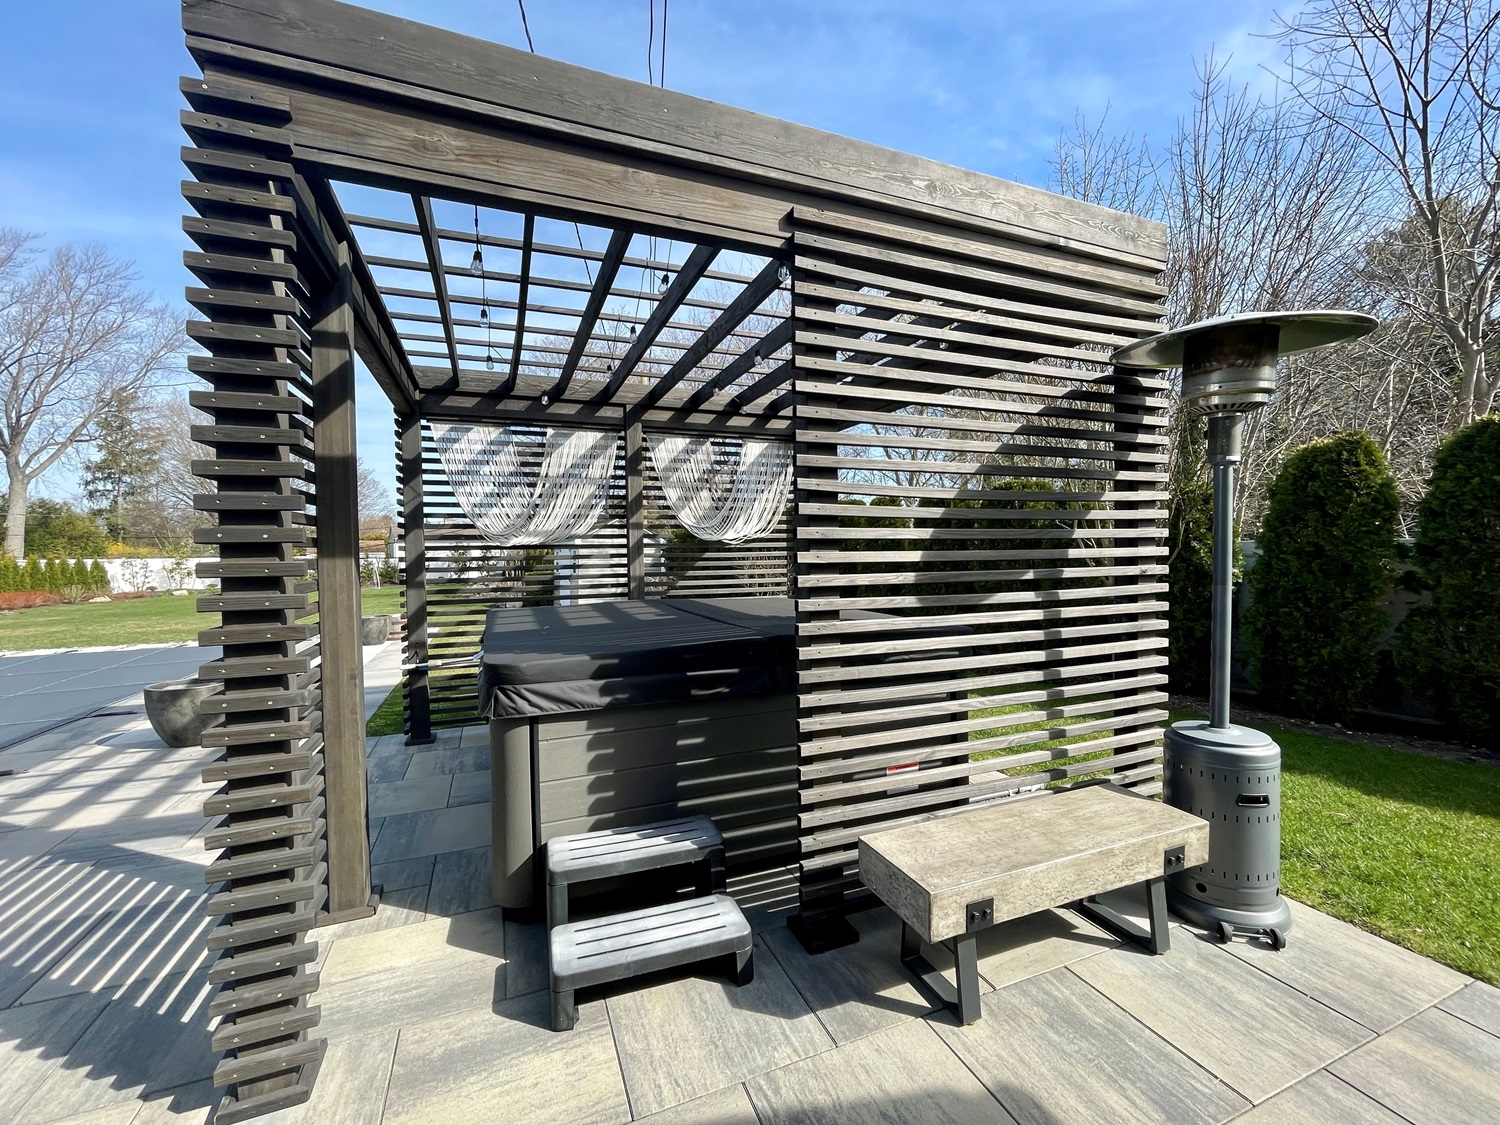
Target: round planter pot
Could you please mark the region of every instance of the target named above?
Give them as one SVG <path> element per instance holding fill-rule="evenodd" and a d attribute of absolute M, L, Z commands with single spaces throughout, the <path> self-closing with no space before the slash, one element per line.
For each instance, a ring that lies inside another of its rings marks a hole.
<path fill-rule="evenodd" d="M 170 747 L 189 747 L 199 745 L 204 731 L 214 722 L 214 716 L 197 714 L 197 705 L 204 699 L 217 692 L 221 687 L 220 683 L 190 678 L 153 684 L 144 689 L 145 712 L 156 734 Z"/>
<path fill-rule="evenodd" d="M 361 618 L 361 629 L 362 645 L 367 646 L 378 645 L 383 643 L 389 639 L 392 621 L 391 615 L 370 615 Z"/>

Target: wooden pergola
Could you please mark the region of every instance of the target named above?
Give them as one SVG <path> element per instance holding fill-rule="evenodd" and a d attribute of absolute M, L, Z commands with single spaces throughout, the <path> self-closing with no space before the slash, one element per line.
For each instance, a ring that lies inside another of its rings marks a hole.
<path fill-rule="evenodd" d="M 198 606 L 223 618 L 200 639 L 225 651 L 202 675 L 223 681 L 207 743 L 224 747 L 209 800 L 212 897 L 216 1082 L 229 1090 L 216 1119 L 235 1122 L 306 1098 L 320 1055 L 313 928 L 372 911 L 362 706 L 354 406 L 356 354 L 392 402 L 399 445 L 405 570 L 408 733 L 417 742 L 464 713 L 465 680 L 430 673 L 485 600 L 429 579 L 484 543 L 453 502 L 427 424 L 442 420 L 615 430 L 623 453 L 615 530 L 577 547 L 596 561 L 579 597 L 622 598 L 651 594 L 645 522 L 654 484 L 643 450 L 653 432 L 792 441 L 796 481 L 787 534 L 717 554 L 697 593 L 754 593 L 781 582 L 797 601 L 799 916 L 804 933 L 835 924 L 860 898 L 854 846 L 861 831 L 1100 772 L 1149 793 L 1159 788 L 1165 675 L 1165 383 L 1107 366 L 1108 350 L 1160 328 L 1165 240 L 1159 225 L 1069 199 L 326 0 L 184 0 L 182 25 L 203 77 L 182 79 L 190 271 L 196 407 L 210 417 L 193 435 L 215 453 L 193 467 L 205 484 L 195 506 L 215 517 L 196 537 L 219 552 L 199 569 L 222 587 Z"/>

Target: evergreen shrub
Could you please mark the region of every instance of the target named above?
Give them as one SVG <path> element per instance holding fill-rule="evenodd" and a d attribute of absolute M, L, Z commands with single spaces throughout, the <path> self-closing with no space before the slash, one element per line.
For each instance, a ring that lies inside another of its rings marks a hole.
<path fill-rule="evenodd" d="M 92 593 L 108 595 L 111 591 L 111 585 L 107 571 L 102 562 L 96 559 L 89 564 L 89 580 L 88 585 Z"/>
<path fill-rule="evenodd" d="M 36 556 L 28 556 L 24 565 L 19 588 L 22 591 L 43 591 L 47 589 L 45 572 L 41 562 Z"/>
<path fill-rule="evenodd" d="M 1397 670 L 1408 689 L 1430 701 L 1439 715 L 1468 737 L 1492 743 L 1500 742 L 1500 414 L 1489 414 L 1450 436 L 1438 450 L 1428 490 L 1418 507 L 1419 524 L 1415 550 L 1421 584 L 1432 593 L 1430 603 L 1412 608 L 1403 626 L 1396 653 Z"/>
<path fill-rule="evenodd" d="M 1206 695 L 1209 685 L 1211 646 L 1212 565 L 1212 485 L 1209 479 L 1198 476 L 1179 482 L 1170 501 L 1167 538 L 1170 600 L 1171 607 L 1168 631 L 1168 672 L 1173 690 Z"/>
<path fill-rule="evenodd" d="M 1255 599 L 1247 615 L 1247 646 L 1265 705 L 1322 720 L 1341 719 L 1366 704 L 1378 669 L 1378 648 L 1389 623 L 1382 601 L 1394 584 L 1396 551 L 1394 535 L 1399 506 L 1398 490 L 1381 451 L 1367 433 L 1352 430 L 1308 443 L 1287 458 L 1268 490 L 1268 505 L 1258 542 L 1262 554 L 1248 576 Z"/>

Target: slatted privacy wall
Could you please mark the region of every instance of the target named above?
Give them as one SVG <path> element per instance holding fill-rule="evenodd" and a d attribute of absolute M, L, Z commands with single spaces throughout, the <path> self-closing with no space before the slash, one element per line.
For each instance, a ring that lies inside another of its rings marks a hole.
<path fill-rule="evenodd" d="M 214 1072 L 215 1084 L 232 1091 L 216 1120 L 230 1122 L 305 1099 L 324 1041 L 309 1037 L 320 1015 L 307 999 L 317 986 L 316 945 L 306 937 L 327 899 L 322 691 L 315 566 L 304 550 L 316 547 L 319 517 L 315 499 L 311 338 L 319 296 L 335 284 L 327 263 L 307 252 L 306 207 L 281 129 L 288 108 L 263 96 L 242 96 L 231 84 L 185 79 L 182 88 L 192 108 L 182 119 L 193 144 L 182 153 L 192 178 L 182 188 L 192 212 L 182 225 L 196 247 L 183 258 L 198 282 L 186 295 L 200 317 L 188 323 L 188 334 L 203 351 L 187 361 L 206 386 L 189 396 L 205 420 L 191 432 L 214 456 L 192 462 L 199 488 L 193 505 L 206 519 L 193 538 L 216 547 L 219 558 L 198 564 L 198 575 L 220 586 L 197 600 L 200 612 L 221 615 L 222 623 L 199 634 L 204 645 L 223 645 L 223 657 L 200 668 L 200 677 L 223 683 L 203 708 L 220 719 L 202 741 L 223 751 L 202 777 L 217 787 L 203 806 L 211 822 L 204 843 L 219 854 L 207 868 L 209 912 L 220 920 L 206 942 L 217 955 L 207 974 L 219 991 L 210 1004 L 213 1048 L 225 1056 Z"/>
<path fill-rule="evenodd" d="M 979 801 L 1033 796 L 1099 775 L 1147 793 L 1160 789 L 1160 727 L 1166 716 L 1165 385 L 1147 378 L 1124 385 L 1104 360 L 1111 347 L 1154 331 L 1161 311 L 1154 267 L 1122 255 L 1066 255 L 1032 245 L 925 231 L 798 209 L 795 213 L 796 478 L 795 585 L 798 619 L 802 915 L 808 928 L 849 906 L 857 890 L 856 841 L 861 831 L 961 809 Z"/>

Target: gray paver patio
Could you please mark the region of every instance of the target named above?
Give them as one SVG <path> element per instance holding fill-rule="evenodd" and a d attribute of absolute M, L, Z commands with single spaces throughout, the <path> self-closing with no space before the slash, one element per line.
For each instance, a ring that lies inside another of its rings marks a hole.
<path fill-rule="evenodd" d="M 1299 905 L 1289 949 L 1218 945 L 1175 925 L 1173 952 L 1155 959 L 1115 941 L 1063 909 L 1021 919 L 988 935 L 981 951 L 984 1019 L 961 1028 L 905 977 L 896 962 L 898 926 L 884 909 L 853 916 L 860 943 L 809 958 L 771 907 L 756 909 L 756 982 L 736 990 L 713 965 L 581 994 L 579 1028 L 563 1035 L 548 1031 L 543 928 L 505 918 L 489 899 L 487 778 L 482 733 L 469 728 L 414 754 L 394 736 L 371 740 L 372 794 L 383 802 L 371 825 L 383 902 L 376 916 L 318 930 L 322 1034 L 330 1042 L 313 1100 L 265 1119 L 273 1125 L 394 1125 L 430 1121 L 578 1122 L 713 1125 L 940 1122 L 1038 1125 L 1338 1122 L 1371 1125 L 1500 1122 L 1500 991 Z M 139 714 L 86 719 L 0 753 L 0 767 L 19 771 L 0 781 L 0 1121 L 28 1125 L 201 1125 L 215 1102 L 203 1021 L 201 786 L 196 778 L 208 753 L 161 748 Z"/>

